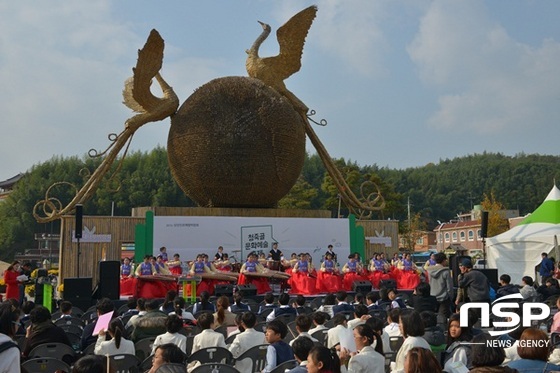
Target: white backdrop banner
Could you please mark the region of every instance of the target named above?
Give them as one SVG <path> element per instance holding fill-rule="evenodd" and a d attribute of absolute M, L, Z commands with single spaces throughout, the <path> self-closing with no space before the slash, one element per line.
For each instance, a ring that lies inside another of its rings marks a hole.
<path fill-rule="evenodd" d="M 218 246 L 223 246 L 226 253 L 240 261 L 251 251 L 262 251 L 267 255 L 275 241 L 287 259 L 293 253 L 307 252 L 311 254 L 315 263 L 319 262 L 328 245 L 332 244 L 339 257 L 339 261 L 344 262 L 350 251 L 350 231 L 348 219 L 292 218 L 271 218 L 261 217 L 257 218 L 235 217 L 208 217 L 154 216 L 154 237 L 153 243 L 154 255 L 158 256 L 160 247 L 165 246 L 170 259 L 174 254 L 179 253 L 182 261 L 194 260 L 197 253 L 207 253 L 211 260 L 216 253 Z"/>

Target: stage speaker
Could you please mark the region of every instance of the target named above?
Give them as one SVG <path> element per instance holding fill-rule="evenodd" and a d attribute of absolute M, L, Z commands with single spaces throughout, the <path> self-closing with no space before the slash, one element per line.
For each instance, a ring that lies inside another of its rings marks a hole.
<path fill-rule="evenodd" d="M 352 287 L 353 291 L 365 294 L 370 292 L 372 289 L 372 285 L 370 281 L 354 281 L 352 285 Z"/>
<path fill-rule="evenodd" d="M 219 284 L 215 285 L 215 296 L 218 297 L 225 295 L 225 296 L 232 297 L 233 295 L 234 285 L 232 284 Z"/>
<path fill-rule="evenodd" d="M 99 261 L 98 290 L 97 294 L 98 298 L 108 298 L 112 300 L 116 300 L 120 299 L 120 261 Z"/>
<path fill-rule="evenodd" d="M 78 278 L 64 278 L 64 300 L 71 302 L 73 306 L 77 307 L 84 311 L 90 307 L 92 303 L 92 277 L 83 278 L 85 277 Z"/>
<path fill-rule="evenodd" d="M 488 268 L 484 269 L 478 269 L 478 271 L 482 272 L 488 279 L 490 283 L 491 286 L 496 290 L 500 287 L 498 274 L 498 270 L 493 268 Z"/>
<path fill-rule="evenodd" d="M 379 286 L 380 290 L 381 288 L 390 289 L 397 289 L 397 284 L 395 279 L 385 279 L 380 281 Z"/>
<path fill-rule="evenodd" d="M 247 284 L 243 285 L 237 285 L 237 290 L 241 295 L 242 297 L 255 296 L 257 295 L 257 289 L 255 285 L 253 284 Z"/>
<path fill-rule="evenodd" d="M 75 206 L 75 238 L 78 239 L 82 238 L 83 224 L 82 225 L 83 211 L 83 205 L 79 204 Z"/>
<path fill-rule="evenodd" d="M 482 211 L 481 218 L 481 237 L 483 238 L 487 238 L 488 236 L 488 220 L 489 212 L 487 211 Z"/>
<path fill-rule="evenodd" d="M 470 259 L 472 260 L 470 256 L 451 254 L 453 255 L 449 255 L 449 265 L 451 269 L 452 273 L 453 283 L 454 287 L 458 287 L 458 276 L 461 272 L 459 268 L 459 264 L 464 260 L 462 259 Z"/>

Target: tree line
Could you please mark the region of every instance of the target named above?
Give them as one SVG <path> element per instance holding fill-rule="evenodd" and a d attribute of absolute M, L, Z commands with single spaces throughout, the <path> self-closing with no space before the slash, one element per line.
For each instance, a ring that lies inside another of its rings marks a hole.
<path fill-rule="evenodd" d="M 408 202 L 414 219 L 419 220 L 426 229 L 434 229 L 438 220 L 447 221 L 481 203 L 489 195 L 507 209 L 518 209 L 522 215 L 533 211 L 543 200 L 552 187 L 555 179 L 560 180 L 560 156 L 518 154 L 512 157 L 497 153 L 483 153 L 441 160 L 437 163 L 414 168 L 396 169 L 374 165 L 361 166 L 351 160 L 339 159 L 335 162 L 357 196 L 375 191 L 368 182 L 374 182 L 379 188 L 386 202 L 386 208 L 371 215 L 370 219 L 392 219 L 401 221 L 405 231 L 409 211 Z M 64 205 L 70 201 L 75 191 L 69 184 L 79 188 L 100 163 L 102 159 L 76 156 L 66 157 L 56 156 L 45 162 L 33 166 L 17 184 L 5 202 L 0 204 L 0 258 L 10 260 L 16 252 L 35 247 L 34 233 L 59 233 L 60 227 L 59 222 L 38 225 L 33 217 L 33 206 L 45 196 L 45 192 L 52 184 L 63 181 L 70 183 L 56 186 L 51 192 Z M 190 207 L 195 205 L 174 182 L 168 165 L 166 148 L 158 147 L 148 152 L 131 152 L 123 159 L 118 173 L 103 182 L 93 198 L 83 205 L 87 215 L 101 215 L 130 216 L 132 207 L 145 206 L 167 206 Z M 292 189 L 277 205 L 281 208 L 310 209 L 326 209 L 331 211 L 334 218 L 339 214 L 346 217 L 349 213 L 346 206 L 339 204 L 338 192 L 318 156 L 307 154 L 301 175 Z"/>

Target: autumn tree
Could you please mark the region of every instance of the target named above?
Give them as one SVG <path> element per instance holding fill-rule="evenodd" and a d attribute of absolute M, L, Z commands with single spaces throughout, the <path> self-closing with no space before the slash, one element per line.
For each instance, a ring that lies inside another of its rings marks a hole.
<path fill-rule="evenodd" d="M 490 195 L 484 194 L 484 198 L 481 204 L 484 211 L 488 211 L 488 219 L 487 236 L 492 237 L 508 230 L 509 228 L 508 220 L 504 218 L 503 211 L 506 210 L 503 204 L 497 200 L 494 194 L 493 189 L 490 193 Z"/>

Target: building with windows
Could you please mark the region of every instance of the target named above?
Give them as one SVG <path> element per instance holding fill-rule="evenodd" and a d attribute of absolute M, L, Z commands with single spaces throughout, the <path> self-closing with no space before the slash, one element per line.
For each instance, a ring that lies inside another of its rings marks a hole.
<path fill-rule="evenodd" d="M 2 181 L 0 181 L 0 202 L 1 202 L 5 199 L 6 199 L 9 194 L 13 189 L 15 185 L 23 176 L 21 173 L 9 179 Z"/>

